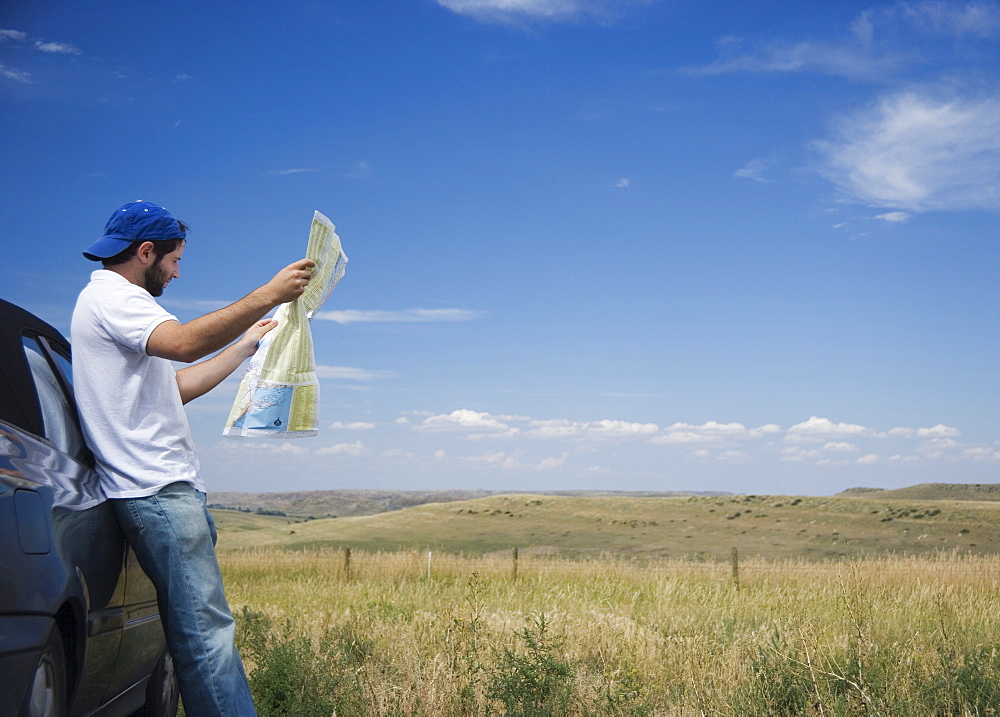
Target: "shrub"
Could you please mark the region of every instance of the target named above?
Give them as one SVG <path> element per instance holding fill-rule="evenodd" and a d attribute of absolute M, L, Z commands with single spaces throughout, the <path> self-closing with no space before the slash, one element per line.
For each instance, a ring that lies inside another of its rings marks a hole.
<path fill-rule="evenodd" d="M 253 668 L 248 676 L 251 690 L 259 715 L 292 715 L 296 717 L 328 717 L 332 714 L 364 715 L 368 713 L 368 704 L 356 668 L 364 661 L 371 647 L 348 629 L 328 629 L 323 637 L 318 652 L 306 636 L 293 635 L 292 622 L 286 620 L 282 630 L 276 632 L 268 615 L 244 607 L 237 619 L 237 644 Z"/>
<path fill-rule="evenodd" d="M 516 634 L 525 643 L 521 651 L 510 646 L 504 646 L 497 654 L 497 669 L 488 686 L 487 697 L 503 704 L 506 716 L 514 717 L 541 717 L 569 714 L 573 701 L 572 681 L 574 674 L 573 667 L 561 659 L 558 653 L 564 642 L 562 637 L 549 635 L 550 625 L 544 614 L 530 617 L 530 623 Z"/>

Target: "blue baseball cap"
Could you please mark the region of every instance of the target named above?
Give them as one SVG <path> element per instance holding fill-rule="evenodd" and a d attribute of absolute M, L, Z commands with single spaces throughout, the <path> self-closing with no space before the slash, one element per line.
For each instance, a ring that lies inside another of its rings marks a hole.
<path fill-rule="evenodd" d="M 135 241 L 159 241 L 186 237 L 187 226 L 175 219 L 165 208 L 153 203 L 140 200 L 126 204 L 116 210 L 107 222 L 104 235 L 82 253 L 89 260 L 97 261 L 117 255 Z"/>

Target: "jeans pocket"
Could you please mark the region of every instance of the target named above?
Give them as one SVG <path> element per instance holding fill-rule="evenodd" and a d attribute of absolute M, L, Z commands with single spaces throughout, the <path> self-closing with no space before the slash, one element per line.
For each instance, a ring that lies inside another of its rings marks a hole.
<path fill-rule="evenodd" d="M 208 508 L 204 506 L 204 512 L 207 525 L 208 525 L 212 541 L 213 547 L 217 545 L 217 531 L 214 519 L 211 514 Z"/>
<path fill-rule="evenodd" d="M 130 499 L 125 499 L 128 513 L 129 516 L 136 534 L 140 534 L 145 528 L 142 518 L 135 499 L 129 498 Z"/>

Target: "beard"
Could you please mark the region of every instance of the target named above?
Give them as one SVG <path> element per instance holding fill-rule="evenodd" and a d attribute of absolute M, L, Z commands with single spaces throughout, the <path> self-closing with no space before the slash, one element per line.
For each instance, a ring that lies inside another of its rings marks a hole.
<path fill-rule="evenodd" d="M 154 297 L 158 297 L 162 295 L 165 287 L 170 278 L 169 273 L 165 272 L 161 265 L 159 257 L 155 263 L 146 269 L 143 276 L 143 287 Z"/>

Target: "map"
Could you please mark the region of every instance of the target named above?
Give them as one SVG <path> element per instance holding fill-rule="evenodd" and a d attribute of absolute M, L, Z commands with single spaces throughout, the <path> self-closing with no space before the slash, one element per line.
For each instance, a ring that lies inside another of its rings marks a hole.
<path fill-rule="evenodd" d="M 275 315 L 278 326 L 263 337 L 243 376 L 223 434 L 232 437 L 258 436 L 277 438 L 292 438 L 314 436 L 318 433 L 317 423 L 319 391 L 310 325 L 310 319 L 325 301 L 344 274 L 348 260 L 334 226 L 328 218 L 317 211 L 313 215 L 306 255 L 316 263 L 312 278 L 302 296 L 292 302 L 281 305 Z"/>

